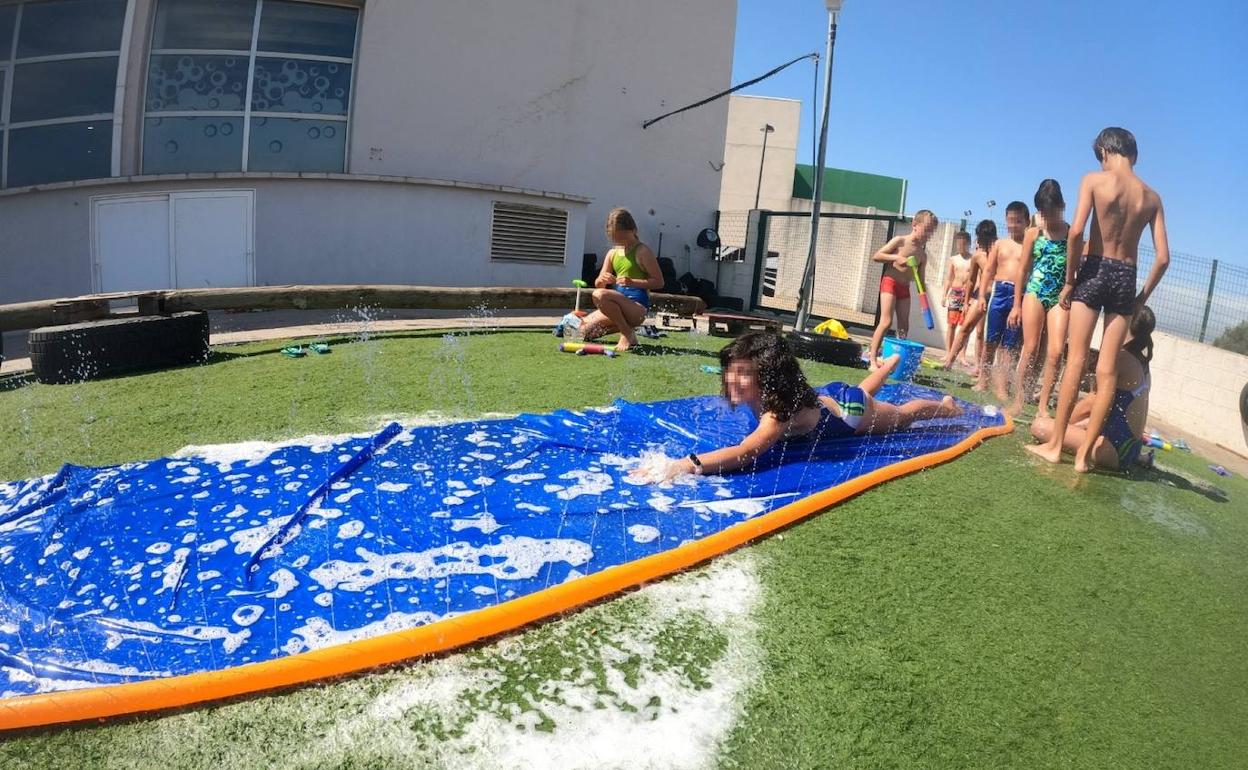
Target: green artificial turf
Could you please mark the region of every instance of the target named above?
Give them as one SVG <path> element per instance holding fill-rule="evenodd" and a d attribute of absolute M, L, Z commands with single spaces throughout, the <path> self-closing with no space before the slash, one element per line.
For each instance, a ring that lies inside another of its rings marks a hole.
<path fill-rule="evenodd" d="M 528 723 L 537 733 L 560 735 L 550 683 L 577 680 L 599 699 L 584 708 L 637 715 L 664 705 L 625 697 L 649 675 L 686 692 L 713 691 L 715 672 L 755 671 L 737 700 L 741 709 L 711 763 L 729 767 L 1238 767 L 1248 763 L 1248 659 L 1248 481 L 1215 478 L 1201 458 L 1176 452 L 1159 453 L 1162 470 L 1130 477 L 1074 474 L 1069 466 L 1044 466 L 1022 450 L 1024 427 L 951 463 L 881 486 L 720 561 L 748 560 L 761 592 L 746 633 L 709 613 L 654 613 L 648 588 L 459 655 L 329 684 L 166 716 L 28 733 L 0 740 L 2 767 L 444 766 L 448 746 L 471 736 L 469 708 Z M 184 446 L 369 430 L 388 417 L 474 416 L 715 393 L 719 379 L 699 371 L 724 341 L 683 334 L 670 335 L 654 353 L 611 359 L 559 354 L 548 332 L 507 331 L 491 333 L 414 333 L 334 342 L 332 354 L 291 360 L 279 354 L 283 341 L 220 349 L 207 366 L 66 386 L 11 383 L 0 394 L 0 423 L 15 429 L 0 449 L 0 480 L 52 472 L 62 463 L 103 464 L 161 456 Z M 468 688 L 453 709 L 411 703 L 371 721 L 363 718 L 404 688 L 428 689 L 447 666 L 488 681 Z M 861 379 L 861 372 L 814 364 L 805 367 L 812 382 Z M 961 377 L 940 378 L 957 396 L 971 398 Z M 666 582 L 708 580 L 714 565 Z M 334 745 L 329 755 L 306 747 Z"/>

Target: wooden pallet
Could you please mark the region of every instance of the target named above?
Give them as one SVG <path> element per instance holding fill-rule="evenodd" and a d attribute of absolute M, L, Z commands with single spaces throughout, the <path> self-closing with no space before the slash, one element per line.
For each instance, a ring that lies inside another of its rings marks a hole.
<path fill-rule="evenodd" d="M 750 331 L 767 331 L 777 333 L 782 332 L 782 324 L 780 320 L 773 318 L 724 313 L 708 313 L 703 315 L 698 315 L 690 319 L 694 330 L 714 336 L 724 336 L 735 337 Z"/>

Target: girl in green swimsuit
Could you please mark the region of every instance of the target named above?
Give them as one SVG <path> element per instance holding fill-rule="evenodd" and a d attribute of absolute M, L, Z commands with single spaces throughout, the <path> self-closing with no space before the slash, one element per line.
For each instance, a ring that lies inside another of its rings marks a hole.
<path fill-rule="evenodd" d="M 635 329 L 642 324 L 648 312 L 650 302 L 649 291 L 663 288 L 664 281 L 655 255 L 651 249 L 639 240 L 636 223 L 630 212 L 622 208 L 615 208 L 607 215 L 606 232 L 613 245 L 605 257 L 593 291 L 592 298 L 597 310 L 584 319 L 579 332 L 587 341 L 614 332 L 621 334 L 615 350 L 624 351 L 637 343 Z"/>
<path fill-rule="evenodd" d="M 1021 412 L 1025 393 L 1024 386 L 1031 387 L 1027 376 L 1047 331 L 1047 343 L 1038 402 L 1038 416 L 1048 416 L 1049 403 L 1065 343 L 1068 313 L 1059 306 L 1058 300 L 1066 275 L 1068 225 L 1063 218 L 1064 202 L 1059 182 L 1047 178 L 1040 185 L 1033 199 L 1040 219 L 1039 225 L 1026 229 L 1023 244 L 1023 258 L 1015 285 L 1015 303 L 1007 322 L 1011 326 L 1023 325 L 1023 345 L 1014 378 L 1014 402 L 1005 410 L 1012 416 Z"/>

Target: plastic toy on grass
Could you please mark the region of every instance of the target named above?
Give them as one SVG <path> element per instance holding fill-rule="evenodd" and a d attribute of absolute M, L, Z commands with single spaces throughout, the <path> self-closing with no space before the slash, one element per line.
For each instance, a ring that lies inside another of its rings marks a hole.
<path fill-rule="evenodd" d="M 1228 471 L 1221 465 L 1209 465 L 1209 469 L 1219 476 L 1226 477 L 1230 477 L 1232 474 Z"/>
<path fill-rule="evenodd" d="M 1165 440 L 1156 432 L 1151 434 L 1145 434 L 1141 436 L 1142 442 L 1147 446 L 1164 450 L 1169 451 L 1173 449 L 1173 445 Z"/>
<path fill-rule="evenodd" d="M 849 335 L 842 324 L 837 319 L 829 319 L 817 325 L 814 329 L 816 333 L 825 335 L 840 339 L 849 339 Z"/>
<path fill-rule="evenodd" d="M 306 355 L 306 351 L 301 347 L 297 345 L 285 347 L 281 351 L 282 355 L 292 358 L 304 357 Z"/>
<path fill-rule="evenodd" d="M 589 343 L 584 343 L 564 342 L 559 345 L 560 352 L 574 353 L 578 355 L 604 355 L 611 358 L 618 356 L 618 352 L 601 344 Z"/>
<path fill-rule="evenodd" d="M 562 337 L 568 332 L 574 333 L 579 329 L 583 319 L 589 313 L 581 310 L 581 289 L 589 287 L 585 281 L 576 278 L 571 282 L 577 288 L 574 311 L 564 315 L 554 328 L 553 333 L 555 337 Z"/>
<path fill-rule="evenodd" d="M 916 256 L 911 256 L 906 260 L 911 270 L 916 286 L 919 300 L 926 328 L 930 330 L 934 328 L 934 320 L 924 286 L 918 270 L 918 262 Z"/>
<path fill-rule="evenodd" d="M 722 374 L 722 367 L 704 364 L 699 367 L 700 371 L 704 373 L 718 375 Z"/>
<path fill-rule="evenodd" d="M 330 346 L 326 343 L 320 342 L 309 344 L 308 348 L 313 352 L 319 355 L 327 354 L 331 352 Z"/>

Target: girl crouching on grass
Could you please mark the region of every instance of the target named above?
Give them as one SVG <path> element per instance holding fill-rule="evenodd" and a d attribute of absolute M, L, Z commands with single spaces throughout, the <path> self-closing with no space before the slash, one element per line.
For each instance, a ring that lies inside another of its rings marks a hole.
<path fill-rule="evenodd" d="M 885 433 L 906 428 L 918 420 L 954 417 L 963 413 L 949 395 L 938 401 L 919 398 L 899 406 L 873 398 L 900 360 L 900 356 L 891 356 L 856 387 L 840 382 L 829 385 L 830 396 L 820 395 L 809 385 L 795 356 L 781 337 L 771 332 L 752 332 L 739 337 L 720 351 L 723 395 L 733 407 L 746 405 L 758 419 L 758 426 L 737 445 L 671 462 L 658 481 L 667 481 L 681 474 L 717 474 L 735 471 L 748 466 L 779 442 L 806 441 Z"/>

